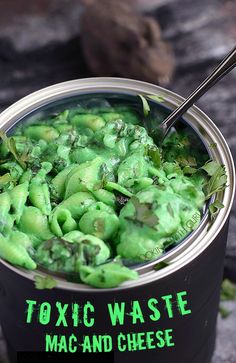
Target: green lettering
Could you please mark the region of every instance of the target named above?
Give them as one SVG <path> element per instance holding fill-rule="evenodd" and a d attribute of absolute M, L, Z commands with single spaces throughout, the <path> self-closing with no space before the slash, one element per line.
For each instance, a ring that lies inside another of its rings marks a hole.
<path fill-rule="evenodd" d="M 72 306 L 72 315 L 73 325 L 74 327 L 78 327 L 79 323 L 79 305 L 76 303 L 75 302 Z"/>
<path fill-rule="evenodd" d="M 39 317 L 39 321 L 42 325 L 46 325 L 48 324 L 50 320 L 51 310 L 51 305 L 47 302 L 45 302 L 40 305 Z"/>
<path fill-rule="evenodd" d="M 137 334 L 137 346 L 138 350 L 146 350 L 146 346 L 142 344 L 146 343 L 145 342 L 145 333 L 143 332 L 141 332 Z"/>
<path fill-rule="evenodd" d="M 114 303 L 114 307 L 112 304 L 108 304 L 108 308 L 111 321 L 112 325 L 112 326 L 116 326 L 118 322 L 120 326 L 124 324 L 125 304 L 123 301 L 121 304 L 117 303 Z"/>
<path fill-rule="evenodd" d="M 89 336 L 85 336 L 84 338 L 83 345 L 83 352 L 87 352 L 91 353 L 92 351 L 91 345 L 90 342 L 90 338 Z"/>
<path fill-rule="evenodd" d="M 157 347 L 159 348 L 163 348 L 165 345 L 165 339 L 163 337 L 164 334 L 163 331 L 157 331 L 156 333 L 156 337 L 158 341 L 157 343 Z"/>
<path fill-rule="evenodd" d="M 133 301 L 132 307 L 132 311 L 131 316 L 132 314 L 133 319 L 132 323 L 134 324 L 138 323 L 137 322 L 138 319 L 140 323 L 144 323 L 144 319 L 140 305 L 138 301 Z"/>
<path fill-rule="evenodd" d="M 32 316 L 34 309 L 35 304 L 36 306 L 36 301 L 32 300 L 26 300 L 26 302 L 28 305 L 27 312 L 27 316 L 26 321 L 27 323 L 31 323 L 32 321 Z"/>
<path fill-rule="evenodd" d="M 87 302 L 84 307 L 84 325 L 87 327 L 92 327 L 94 324 L 94 318 L 92 318 L 88 319 L 88 313 L 90 310 L 90 313 L 94 313 L 95 310 L 93 305 L 89 302 Z"/>
<path fill-rule="evenodd" d="M 68 307 L 68 304 L 64 304 L 62 308 L 62 304 L 60 302 L 56 302 L 56 306 L 58 310 L 59 315 L 56 323 L 56 326 L 60 326 L 61 324 L 65 327 L 69 326 L 68 325 L 65 317 L 66 311 Z"/>
<path fill-rule="evenodd" d="M 154 349 L 156 348 L 154 342 L 154 332 L 150 331 L 152 332 L 147 332 L 146 336 L 147 346 L 148 349 Z"/>
<path fill-rule="evenodd" d="M 158 300 L 154 298 L 152 298 L 148 300 L 148 305 L 149 309 L 154 313 L 150 315 L 150 319 L 153 321 L 157 321 L 159 320 L 161 316 L 160 312 L 157 308 L 156 305 L 158 304 Z"/>
<path fill-rule="evenodd" d="M 77 339 L 75 335 L 73 333 L 69 338 L 69 352 L 71 353 L 75 353 L 77 350 Z"/>
<path fill-rule="evenodd" d="M 125 340 L 125 335 L 121 333 L 120 333 L 117 338 L 117 340 L 118 350 L 122 352 L 126 351 L 126 344 L 124 343 L 126 339 Z"/>
<path fill-rule="evenodd" d="M 92 343 L 93 348 L 93 352 L 102 352 L 102 336 L 100 335 L 96 336 L 98 335 L 94 335 L 93 338 L 93 345 Z"/>
<path fill-rule="evenodd" d="M 52 335 L 46 334 L 46 349 L 45 347 L 46 352 L 57 352 L 58 338 L 58 336 L 56 335 L 50 336 Z"/>
<path fill-rule="evenodd" d="M 191 314 L 191 310 L 190 309 L 186 309 L 185 307 L 187 304 L 188 303 L 186 299 L 182 299 L 184 298 L 182 297 L 187 295 L 187 292 L 185 291 L 181 291 L 183 292 L 178 292 L 177 294 L 177 298 L 178 308 L 180 312 L 181 315 L 186 315 Z"/>
<path fill-rule="evenodd" d="M 104 352 L 110 352 L 112 349 L 112 337 L 108 335 L 104 335 L 106 336 L 103 336 L 104 344 Z"/>
<path fill-rule="evenodd" d="M 66 337 L 63 335 L 60 337 L 60 342 L 58 344 L 58 352 L 63 352 L 67 353 L 68 352 L 67 347 Z"/>
<path fill-rule="evenodd" d="M 167 296 L 163 296 L 162 298 L 165 302 L 168 315 L 169 318 L 173 318 L 173 313 L 171 299 L 172 299 L 172 295 L 165 295 Z"/>
<path fill-rule="evenodd" d="M 166 329 L 165 332 L 165 337 L 166 345 L 169 347 L 175 346 L 175 343 L 171 340 L 173 339 L 172 332 L 173 334 L 173 329 Z"/>

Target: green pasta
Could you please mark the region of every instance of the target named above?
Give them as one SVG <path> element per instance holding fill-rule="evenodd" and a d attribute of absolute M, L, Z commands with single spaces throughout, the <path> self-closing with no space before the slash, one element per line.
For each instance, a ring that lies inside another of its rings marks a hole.
<path fill-rule="evenodd" d="M 224 169 L 217 169 L 216 164 L 207 164 L 208 156 L 199 145 L 196 136 L 180 131 L 173 130 L 159 149 L 142 124 L 142 117 L 130 107 L 118 105 L 113 107 L 72 108 L 56 115 L 48 116 L 15 128 L 13 136 L 9 138 L 1 133 L 3 141 L 0 147 L 0 257 L 14 265 L 31 270 L 41 267 L 55 273 L 63 273 L 65 278 L 70 279 L 72 275 L 74 280 L 99 288 L 114 288 L 126 281 L 137 279 L 138 275 L 134 269 L 126 267 L 126 261 L 129 265 L 152 260 L 180 242 L 186 235 L 198 227 L 207 195 L 212 195 L 215 190 L 211 181 L 211 188 L 207 185 L 213 176 L 212 168 L 222 176 Z M 219 190 L 227 183 L 223 174 L 222 185 L 214 187 Z"/>
<path fill-rule="evenodd" d="M 29 186 L 29 198 L 33 206 L 37 207 L 41 210 L 43 214 L 48 215 L 50 214 L 51 210 L 49 187 L 46 181 L 46 175 L 50 172 L 52 168 L 51 164 L 47 162 L 43 162 L 41 168 L 36 175 L 32 179 Z"/>

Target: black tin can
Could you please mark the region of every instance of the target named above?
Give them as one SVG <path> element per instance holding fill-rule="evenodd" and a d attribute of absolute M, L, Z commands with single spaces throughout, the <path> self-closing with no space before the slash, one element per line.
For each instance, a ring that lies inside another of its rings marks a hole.
<path fill-rule="evenodd" d="M 175 361 L 179 363 L 210 363 L 215 341 L 216 323 L 219 301 L 220 287 L 222 279 L 230 209 L 233 201 L 235 185 L 233 160 L 225 140 L 213 122 L 197 107 L 192 107 L 185 116 L 185 121 L 196 131 L 207 146 L 214 143 L 218 146 L 211 151 L 214 159 L 225 165 L 229 186 L 217 196 L 225 206 L 220 212 L 211 227 L 206 214 L 197 230 L 192 233 L 180 244 L 160 259 L 168 263 L 160 270 L 154 270 L 155 261 L 136 268 L 141 275 L 137 281 L 127 282 L 115 289 L 96 289 L 83 285 L 66 282 L 62 277 L 58 279 L 58 286 L 51 290 L 35 290 L 34 279 L 38 272 L 29 272 L 13 266 L 2 260 L 0 262 L 0 319 L 11 361 L 16 362 L 20 352 L 44 352 L 46 349 L 45 336 L 57 336 L 58 343 L 63 335 L 67 341 L 67 351 L 72 351 L 76 341 L 80 345 L 80 338 L 88 336 L 91 342 L 94 336 L 106 336 L 100 345 L 107 351 L 108 361 L 118 363 L 147 361 L 152 362 L 171 363 Z M 13 105 L 0 115 L 0 128 L 7 131 L 22 119 L 44 106 L 83 94 L 105 92 L 136 94 L 150 94 L 163 97 L 163 103 L 167 108 L 172 109 L 182 102 L 182 98 L 165 89 L 139 81 L 111 78 L 93 78 L 62 83 L 36 92 Z M 120 321 L 111 319 L 109 307 L 113 309 L 115 302 L 124 312 Z M 169 332 L 173 335 L 168 346 L 163 346 L 160 332 Z M 46 321 L 41 322 L 38 314 L 43 305 L 51 317 Z M 89 360 L 83 360 L 83 356 L 78 352 L 73 355 L 78 357 L 77 361 L 99 362 L 91 352 Z M 58 326 L 58 302 L 65 310 Z M 33 300 L 34 309 L 30 317 L 28 308 Z M 157 310 L 153 309 L 153 300 L 159 308 L 159 319 Z M 75 308 L 80 321 L 75 320 Z M 178 296 L 183 303 L 182 310 Z M 171 300 L 171 310 L 167 302 Z M 109 345 L 112 339 L 112 347 Z M 66 352 L 62 348 L 61 353 Z"/>

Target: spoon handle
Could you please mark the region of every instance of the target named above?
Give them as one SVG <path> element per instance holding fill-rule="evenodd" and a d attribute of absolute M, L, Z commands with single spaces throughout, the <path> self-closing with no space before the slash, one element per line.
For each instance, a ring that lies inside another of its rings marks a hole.
<path fill-rule="evenodd" d="M 236 46 L 223 60 L 215 69 L 198 87 L 181 105 L 177 108 L 162 122 L 161 127 L 166 135 L 171 127 L 177 120 L 180 117 L 204 94 L 207 91 L 236 66 Z"/>

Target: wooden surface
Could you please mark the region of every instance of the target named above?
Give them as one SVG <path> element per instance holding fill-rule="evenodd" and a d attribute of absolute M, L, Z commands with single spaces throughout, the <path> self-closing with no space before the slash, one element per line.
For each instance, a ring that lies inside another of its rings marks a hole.
<path fill-rule="evenodd" d="M 3 0 L 1 4 L 0 19 L 0 109 L 3 109 L 21 97 L 40 88 L 57 82 L 91 75 L 82 55 L 79 37 L 80 28 L 79 23 L 81 8 L 75 0 L 46 1 L 38 0 L 34 2 L 34 6 L 25 0 L 15 1 L 9 1 Z M 162 28 L 165 39 L 171 43 L 175 54 L 177 69 L 174 77 L 169 85 L 170 89 L 179 93 L 184 96 L 188 95 L 230 49 L 236 42 L 236 0 L 201 0 L 197 1 L 183 0 L 138 0 L 139 8 L 147 9 L 154 18 L 158 20 Z M 214 120 L 221 130 L 232 150 L 234 157 L 236 156 L 236 71 L 234 71 L 199 101 L 199 106 Z M 236 363 L 236 302 L 228 302 L 227 306 L 233 313 L 225 320 L 218 318 L 218 337 L 213 363 Z M 231 218 L 225 266 L 225 274 L 236 280 L 236 205 L 234 205 Z M 0 337 L 0 362 L 5 363 L 5 357 L 2 339 Z M 11 6 L 9 11 L 9 2 Z"/>

